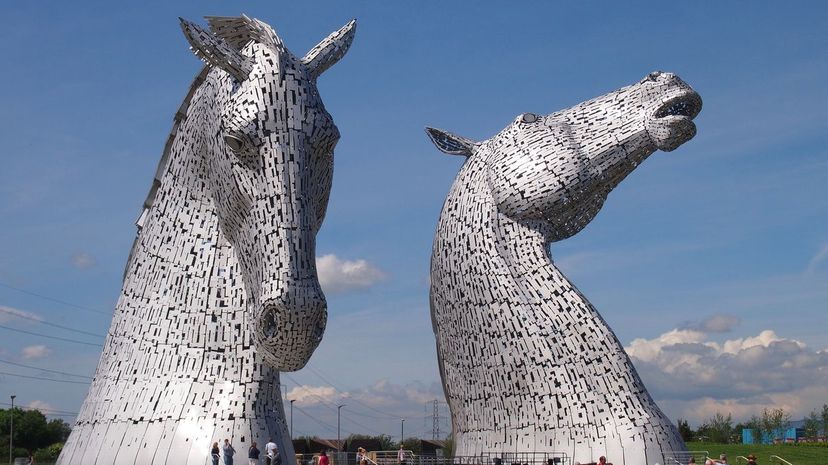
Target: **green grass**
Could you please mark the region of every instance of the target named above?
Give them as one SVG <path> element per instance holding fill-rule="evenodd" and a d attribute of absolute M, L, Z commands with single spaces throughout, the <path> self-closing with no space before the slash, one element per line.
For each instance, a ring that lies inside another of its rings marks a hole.
<path fill-rule="evenodd" d="M 746 456 L 752 453 L 757 456 L 757 464 L 762 465 L 779 464 L 776 460 L 771 461 L 769 456 L 776 455 L 795 465 L 825 465 L 828 461 L 828 444 L 824 443 L 820 445 L 790 444 L 768 445 L 728 444 L 722 444 L 702 442 L 687 442 L 688 449 L 694 451 L 704 450 L 709 451 L 711 457 L 716 458 L 722 453 L 727 454 L 729 463 L 733 465 L 737 465 L 736 456 Z M 745 461 L 738 461 L 738 465 L 744 465 Z"/>

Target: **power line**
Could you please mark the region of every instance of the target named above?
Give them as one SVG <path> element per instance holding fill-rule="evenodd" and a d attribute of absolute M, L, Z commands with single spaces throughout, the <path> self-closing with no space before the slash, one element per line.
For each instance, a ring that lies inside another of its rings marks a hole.
<path fill-rule="evenodd" d="M 64 383 L 79 384 L 86 385 L 90 384 L 89 382 L 66 380 L 60 380 L 49 378 L 33 376 L 4 372 L 0 371 L 0 375 L 5 375 L 18 377 L 32 379 L 48 381 Z"/>
<path fill-rule="evenodd" d="M 69 376 L 83 378 L 91 380 L 94 378 L 84 375 L 80 375 L 61 371 L 32 366 L 10 361 L 0 359 L 0 363 L 4 363 L 25 368 L 34 369 L 47 372 Z"/>
<path fill-rule="evenodd" d="M 346 421 L 350 421 L 350 422 L 359 426 L 370 432 L 376 433 L 381 435 L 386 433 L 384 433 L 379 431 L 358 422 L 351 418 L 346 415 L 344 418 Z M 346 412 L 355 413 L 347 409 L 343 408 Z"/>
<path fill-rule="evenodd" d="M 79 412 L 72 412 L 53 409 L 43 408 L 39 408 L 19 406 L 15 406 L 15 408 L 19 408 L 22 410 L 35 411 L 39 411 L 42 413 L 46 412 L 48 414 L 53 416 L 57 416 L 72 417 L 79 415 Z M 0 402 L 0 406 L 1 405 L 11 406 L 11 404 L 6 402 Z"/>
<path fill-rule="evenodd" d="M 0 325 L 0 328 L 12 331 L 17 332 L 48 338 L 58 340 L 80 344 L 98 347 L 102 347 L 104 345 L 100 344 L 87 342 L 55 336 L 48 335 L 10 327 L 4 325 Z"/>
<path fill-rule="evenodd" d="M 337 408 L 323 399 L 323 398 L 311 392 L 307 392 L 307 394 L 318 399 L 323 405 L 327 407 L 333 411 L 337 411 Z M 290 381 L 298 387 L 303 387 L 303 385 L 301 384 L 288 374 L 283 372 L 279 375 L 285 377 Z"/>
<path fill-rule="evenodd" d="M 54 302 L 59 304 L 78 309 L 106 315 L 111 315 L 111 312 L 106 312 L 101 310 L 72 303 L 37 293 L 16 287 L 0 281 L 0 287 L 4 287 L 10 289 L 29 295 Z"/>
<path fill-rule="evenodd" d="M 6 313 L 15 317 L 26 319 L 32 321 L 42 324 L 74 332 L 102 338 L 106 336 L 103 335 L 73 328 L 64 326 L 54 323 L 49 322 L 39 318 L 14 312 L 0 305 L 0 312 Z"/>
<path fill-rule="evenodd" d="M 370 410 L 374 411 L 383 415 L 389 418 L 397 419 L 404 418 L 404 416 L 397 415 L 384 412 L 374 408 L 362 402 L 355 398 L 352 398 L 353 401 Z M 307 368 L 324 382 L 339 392 L 343 392 L 342 390 L 329 381 L 311 366 L 307 364 Z"/>
<path fill-rule="evenodd" d="M 345 415 L 344 419 L 370 432 L 378 434 L 386 434 L 376 430 L 361 423 L 360 423 L 353 419 Z M 323 398 L 309 391 L 307 394 L 318 399 L 322 404 L 326 406 L 333 411 L 339 410 L 331 404 L 330 404 Z M 285 376 L 292 382 L 301 388 L 303 386 L 289 375 L 285 373 L 280 374 Z M 349 410 L 346 410 L 346 412 L 356 413 Z M 347 399 L 352 400 L 352 397 Z"/>
<path fill-rule="evenodd" d="M 295 409 L 305 414 L 305 415 L 313 420 L 322 426 L 331 431 L 336 431 L 336 428 L 332 426 L 327 424 L 315 417 L 311 415 L 303 409 L 297 406 L 294 406 Z"/>

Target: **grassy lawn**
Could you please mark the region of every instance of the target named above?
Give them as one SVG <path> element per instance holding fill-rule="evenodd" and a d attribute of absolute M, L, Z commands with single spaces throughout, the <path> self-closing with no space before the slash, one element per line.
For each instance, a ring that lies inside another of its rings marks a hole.
<path fill-rule="evenodd" d="M 709 451 L 711 457 L 716 458 L 722 453 L 727 454 L 729 463 L 733 465 L 744 465 L 744 460 L 736 461 L 737 456 L 746 456 L 751 453 L 756 455 L 758 465 L 779 464 L 776 460 L 771 461 L 769 456 L 776 455 L 795 465 L 825 465 L 828 461 L 828 447 L 820 446 L 784 444 L 775 445 L 722 444 L 702 442 L 687 442 L 688 449 L 693 451 L 704 450 Z"/>

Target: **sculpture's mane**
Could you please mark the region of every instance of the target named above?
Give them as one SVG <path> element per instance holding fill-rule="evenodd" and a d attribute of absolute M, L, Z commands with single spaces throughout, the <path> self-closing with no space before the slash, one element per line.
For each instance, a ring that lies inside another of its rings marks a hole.
<path fill-rule="evenodd" d="M 281 41 L 270 26 L 258 20 L 243 15 L 238 17 L 209 16 L 205 17 L 212 32 L 218 37 L 224 40 L 239 51 L 251 41 L 261 42 L 276 47 L 283 46 Z M 143 226 L 144 221 L 154 201 L 163 176 L 167 168 L 172 146 L 178 132 L 180 124 L 185 118 L 193 96 L 197 90 L 205 80 L 212 68 L 205 65 L 193 81 L 184 99 L 175 114 L 172 128 L 166 142 L 154 176 L 151 188 L 143 204 L 141 214 L 136 223 L 139 234 Z M 137 242 L 137 235 L 129 254 L 130 260 L 126 260 L 128 268 Z"/>

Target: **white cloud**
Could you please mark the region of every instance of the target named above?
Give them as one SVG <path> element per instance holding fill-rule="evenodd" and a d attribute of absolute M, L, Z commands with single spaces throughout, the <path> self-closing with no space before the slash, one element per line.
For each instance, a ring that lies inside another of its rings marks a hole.
<path fill-rule="evenodd" d="M 828 382 L 828 350 L 814 350 L 797 340 L 781 337 L 771 330 L 764 330 L 757 335 L 717 342 L 709 339 L 709 333 L 695 329 L 674 329 L 652 339 L 635 339 L 625 349 L 632 358 L 639 373 L 653 396 L 672 418 L 680 417 L 699 422 L 718 411 L 733 414 L 735 420 L 742 420 L 770 405 L 786 408 L 794 417 L 803 416 L 824 400 L 824 387 Z"/>
<path fill-rule="evenodd" d="M 810 260 L 806 270 L 807 274 L 813 273 L 817 268 L 819 264 L 828 259 L 828 243 L 824 244 Z"/>
<path fill-rule="evenodd" d="M 387 409 L 394 411 L 408 409 L 412 405 L 419 409 L 425 403 L 437 398 L 443 401 L 444 395 L 441 387 L 436 384 L 428 385 L 418 382 L 414 382 L 403 385 L 395 384 L 383 378 L 368 386 L 352 392 L 351 396 L 364 404 L 380 409 Z"/>
<path fill-rule="evenodd" d="M 293 388 L 287 394 L 286 399 L 291 400 L 295 400 L 298 405 L 303 406 L 310 406 L 324 404 L 333 404 L 343 399 L 348 397 L 348 393 L 339 393 L 333 387 L 325 386 L 300 385 Z"/>
<path fill-rule="evenodd" d="M 22 358 L 27 360 L 38 359 L 46 357 L 51 354 L 51 349 L 50 349 L 44 345 L 33 345 L 25 347 L 21 350 L 21 354 Z"/>
<path fill-rule="evenodd" d="M 324 291 L 334 293 L 367 288 L 386 278 L 386 274 L 381 270 L 363 259 L 353 260 L 343 260 L 331 253 L 317 258 L 316 262 L 319 281 Z"/>
<path fill-rule="evenodd" d="M 34 400 L 28 404 L 27 408 L 39 410 L 43 413 L 46 414 L 51 411 L 55 410 L 52 405 L 44 401 L 38 400 Z"/>
<path fill-rule="evenodd" d="M 6 322 L 15 319 L 15 317 L 32 320 L 41 321 L 44 319 L 38 315 L 34 313 L 18 309 L 11 307 L 0 305 L 0 323 Z"/>
<path fill-rule="evenodd" d="M 398 439 L 401 427 L 401 418 L 406 420 L 404 425 L 406 437 L 420 436 L 429 437 L 432 433 L 433 422 L 431 417 L 433 400 L 438 399 L 438 419 L 441 439 L 450 429 L 450 420 L 441 385 L 437 382 L 430 383 L 412 382 L 405 384 L 398 384 L 385 379 L 380 379 L 371 384 L 355 387 L 343 393 L 328 385 L 318 386 L 303 383 L 288 392 L 286 399 L 295 399 L 295 406 L 299 408 L 295 415 L 295 435 L 317 435 L 330 438 L 335 437 L 337 421 L 337 404 L 346 404 L 341 413 L 341 432 L 343 437 L 353 434 L 386 434 Z M 285 378 L 292 382 L 294 377 L 304 377 L 305 373 L 301 371 Z M 423 422 L 424 407 L 428 417 L 427 424 Z M 286 409 L 290 408 L 286 401 Z"/>
<path fill-rule="evenodd" d="M 72 264 L 77 268 L 82 269 L 87 269 L 93 267 L 96 263 L 96 259 L 91 255 L 85 252 L 81 252 L 74 255 L 71 260 Z"/>

